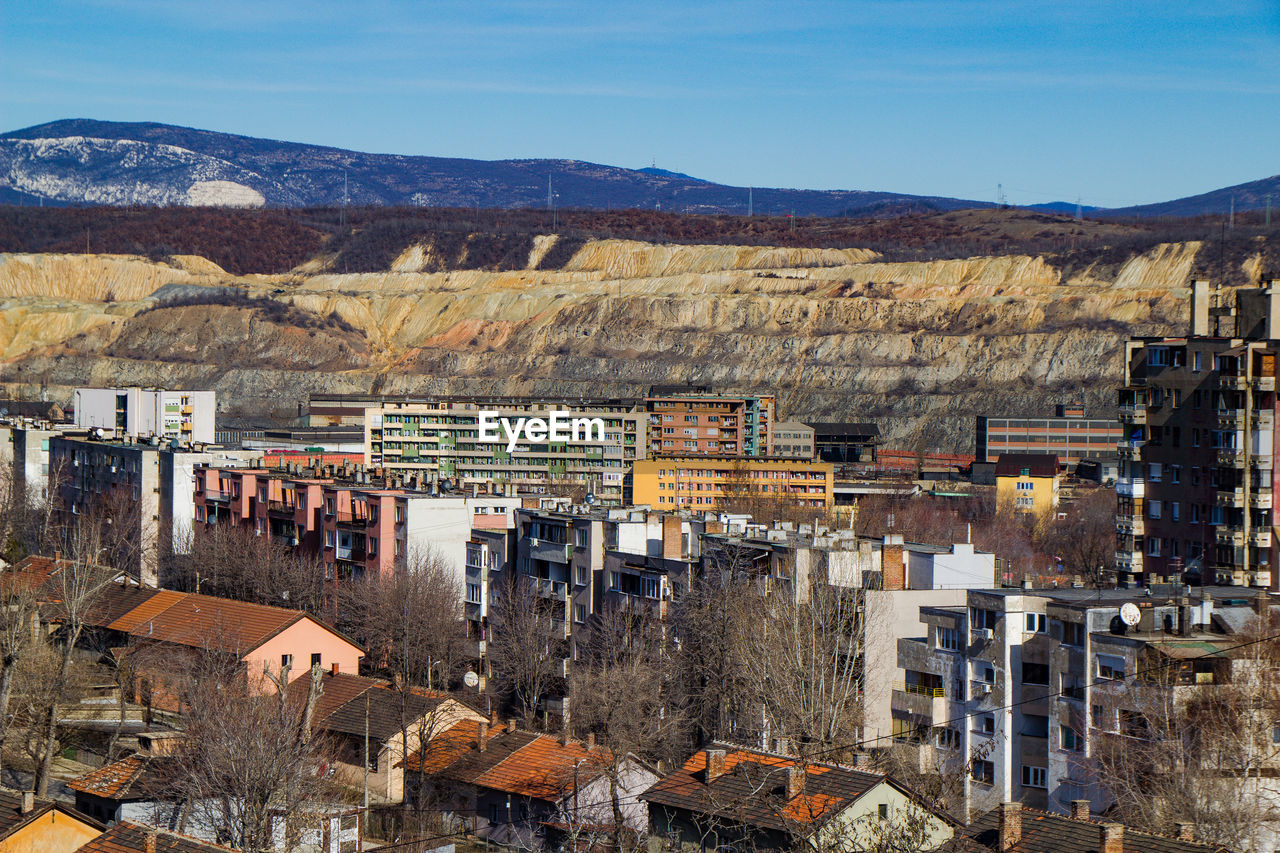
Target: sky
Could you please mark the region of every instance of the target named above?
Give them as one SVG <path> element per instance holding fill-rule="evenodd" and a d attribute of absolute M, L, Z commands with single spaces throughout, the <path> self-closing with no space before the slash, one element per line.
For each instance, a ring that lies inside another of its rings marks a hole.
<path fill-rule="evenodd" d="M 652 165 L 720 183 L 817 189 L 871 189 L 995 201 L 998 184 L 1014 205 L 1061 200 L 1111 207 L 1165 200 L 1280 174 L 1280 0 L 1193 2 L 891 0 L 828 2 L 627 2 L 394 0 L 278 2 L 263 0 L 6 0 L 0 10 L 0 131 L 66 118 L 156 122 L 366 151 L 489 159 L 552 157 L 637 168 Z"/>

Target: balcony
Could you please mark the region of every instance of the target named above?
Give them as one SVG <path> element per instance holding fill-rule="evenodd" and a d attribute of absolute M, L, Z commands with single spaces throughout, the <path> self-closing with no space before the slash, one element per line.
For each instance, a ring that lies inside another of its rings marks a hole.
<path fill-rule="evenodd" d="M 550 541 L 531 538 L 529 540 L 529 555 L 531 559 L 560 563 L 568 563 L 572 557 L 573 546 L 567 543 L 557 543 Z"/>
<path fill-rule="evenodd" d="M 1135 498 L 1143 498 L 1145 495 L 1145 481 L 1141 479 L 1129 478 L 1121 478 L 1117 480 L 1115 487 L 1117 495 L 1124 497 Z"/>
<path fill-rule="evenodd" d="M 1246 573 L 1241 570 L 1236 570 L 1229 567 L 1217 567 L 1215 570 L 1215 581 L 1217 585 L 1224 586 L 1246 586 Z"/>
<path fill-rule="evenodd" d="M 1259 509 L 1271 509 L 1273 505 L 1273 494 L 1271 488 L 1262 488 L 1251 491 L 1249 499 L 1250 506 Z"/>
<path fill-rule="evenodd" d="M 1117 443 L 1117 451 L 1121 458 L 1132 460 L 1140 459 L 1143 447 L 1145 446 L 1145 440 L 1134 439 Z"/>
<path fill-rule="evenodd" d="M 267 502 L 267 508 L 269 513 L 278 513 L 292 516 L 295 511 L 295 504 L 291 502 L 271 500 Z"/>
<path fill-rule="evenodd" d="M 1243 468 L 1245 464 L 1245 458 L 1243 450 L 1223 448 L 1218 451 L 1218 465 L 1225 467 Z"/>
<path fill-rule="evenodd" d="M 535 580 L 535 586 L 537 594 L 541 597 L 554 599 L 564 601 L 568 599 L 568 587 L 567 582 L 548 579 L 539 578 Z"/>
<path fill-rule="evenodd" d="M 1140 536 L 1145 534 L 1145 528 L 1144 519 L 1140 516 L 1117 516 L 1116 523 L 1116 531 L 1124 535 Z"/>
<path fill-rule="evenodd" d="M 1243 547 L 1245 539 L 1243 530 L 1237 528 L 1223 527 L 1218 527 L 1215 531 L 1215 539 L 1218 545 L 1226 545 L 1236 547 Z"/>
<path fill-rule="evenodd" d="M 1141 553 L 1137 551 L 1116 551 L 1116 568 L 1118 572 L 1133 574 L 1138 574 L 1143 572 L 1143 557 Z"/>
<path fill-rule="evenodd" d="M 1275 376 L 1258 376 L 1254 378 L 1254 383 L 1257 390 L 1275 392 Z"/>
<path fill-rule="evenodd" d="M 230 492 L 212 489 L 205 492 L 205 499 L 210 502 L 225 503 L 229 503 L 231 497 Z"/>
<path fill-rule="evenodd" d="M 1245 413 L 1242 409 L 1229 410 L 1219 411 L 1217 415 L 1217 425 L 1219 429 L 1240 430 L 1244 429 L 1246 424 Z"/>
<path fill-rule="evenodd" d="M 1245 500 L 1243 487 L 1238 487 L 1234 489 L 1219 488 L 1216 497 L 1216 504 L 1221 507 L 1243 507 Z"/>
<path fill-rule="evenodd" d="M 1270 571 L 1257 571 L 1248 573 L 1249 585 L 1255 587 L 1270 587 L 1271 583 L 1271 575 Z"/>
<path fill-rule="evenodd" d="M 1120 422 L 1127 424 L 1140 425 L 1146 424 L 1147 420 L 1147 409 L 1145 403 L 1137 403 L 1135 404 L 1123 405 L 1119 406 L 1118 415 Z"/>
<path fill-rule="evenodd" d="M 894 684 L 891 700 L 892 710 L 906 713 L 933 723 L 947 720 L 947 701 L 942 688 L 929 688 L 916 684 L 908 684 L 901 682 Z"/>
<path fill-rule="evenodd" d="M 1250 542 L 1253 547 L 1258 548 L 1270 548 L 1272 543 L 1272 536 L 1270 530 L 1253 530 L 1250 535 Z"/>
<path fill-rule="evenodd" d="M 1237 375 L 1236 376 L 1224 375 L 1219 377 L 1219 388 L 1225 390 L 1245 390 L 1247 382 L 1246 377 Z"/>

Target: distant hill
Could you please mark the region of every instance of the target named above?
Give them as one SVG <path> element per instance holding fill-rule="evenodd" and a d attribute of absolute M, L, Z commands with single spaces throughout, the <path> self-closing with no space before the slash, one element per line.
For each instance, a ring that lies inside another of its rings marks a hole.
<path fill-rule="evenodd" d="M 481 160 L 365 153 L 152 123 L 120 123 L 73 118 L 0 134 L 0 187 L 4 200 L 91 205 L 337 206 L 388 205 L 505 208 L 546 207 L 549 177 L 558 207 L 591 209 L 632 208 L 687 213 L 746 213 L 749 191 L 655 168 L 635 170 L 571 160 Z M 985 203 L 952 198 L 854 190 L 842 191 L 754 188 L 751 201 L 756 215 L 843 216 L 876 214 L 893 215 L 991 206 Z"/>
<path fill-rule="evenodd" d="M 1267 178 L 1170 201 L 1123 208 L 1107 209 L 1101 212 L 1106 216 L 1136 216 L 1143 217 L 1158 216 L 1187 217 L 1211 214 L 1227 214 L 1232 208 L 1233 200 L 1235 212 L 1265 209 L 1270 194 L 1273 207 L 1280 208 L 1280 174 Z"/>
<path fill-rule="evenodd" d="M 1050 213 L 1076 214 L 1077 206 L 1075 203 L 1063 201 L 1056 201 L 1026 206 L 1027 209 Z M 1096 206 L 1084 205 L 1080 205 L 1079 210 L 1083 213 L 1089 213 L 1100 209 Z"/>

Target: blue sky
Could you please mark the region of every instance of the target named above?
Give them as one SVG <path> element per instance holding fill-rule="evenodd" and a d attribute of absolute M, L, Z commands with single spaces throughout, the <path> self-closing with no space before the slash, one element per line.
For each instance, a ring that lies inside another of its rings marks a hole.
<path fill-rule="evenodd" d="M 887 190 L 993 200 L 999 182 L 1014 204 L 1082 197 L 1085 204 L 1115 206 L 1164 200 L 1280 173 L 1280 2 L 981 2 L 918 0 L 863 2 L 453 2 L 449 0 L 293 3 L 159 0 L 6 0 L 0 12 L 0 130 L 71 117 L 160 122 L 370 151 L 483 158 L 565 157 L 631 167 L 649 164 L 736 185 Z"/>

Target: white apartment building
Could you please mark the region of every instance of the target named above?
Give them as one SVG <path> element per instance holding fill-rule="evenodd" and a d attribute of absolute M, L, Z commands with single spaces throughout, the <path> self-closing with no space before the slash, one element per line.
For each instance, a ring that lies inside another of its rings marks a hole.
<path fill-rule="evenodd" d="M 144 438 L 156 436 L 162 439 L 177 439 L 186 443 L 194 442 L 212 444 L 215 440 L 216 394 L 212 391 L 177 391 L 131 387 L 127 388 L 80 388 L 75 390 L 73 400 L 76 427 L 87 429 L 102 429 L 117 437 L 130 436 Z"/>

